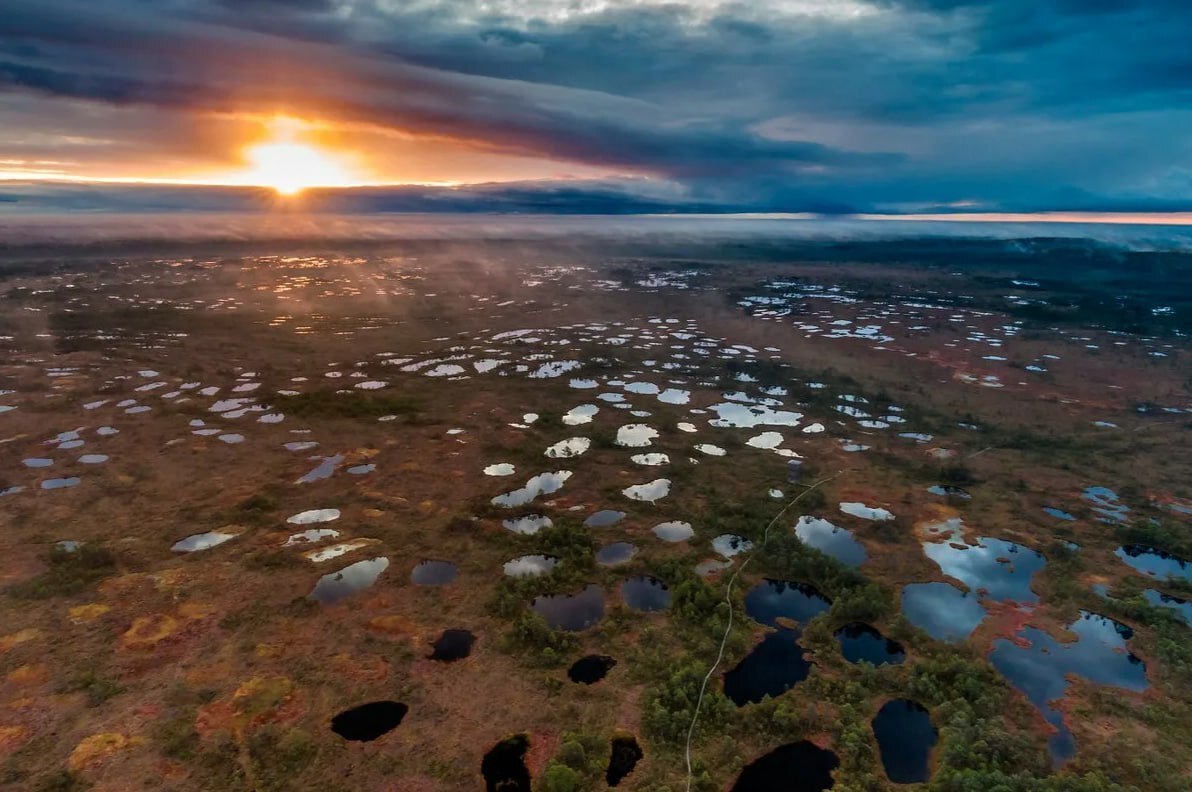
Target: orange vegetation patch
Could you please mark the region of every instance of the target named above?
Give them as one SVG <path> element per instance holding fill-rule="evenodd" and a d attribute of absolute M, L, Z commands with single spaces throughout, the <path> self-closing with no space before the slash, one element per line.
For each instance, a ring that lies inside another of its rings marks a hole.
<path fill-rule="evenodd" d="M 33 628 L 27 628 L 16 632 L 0 637 L 0 653 L 6 652 L 17 645 L 31 641 L 41 636 L 40 630 Z"/>
<path fill-rule="evenodd" d="M 51 676 L 48 667 L 42 664 L 32 665 L 27 664 L 19 667 L 10 672 L 6 676 L 6 681 L 10 684 L 21 687 L 35 687 L 40 686 L 48 682 Z"/>

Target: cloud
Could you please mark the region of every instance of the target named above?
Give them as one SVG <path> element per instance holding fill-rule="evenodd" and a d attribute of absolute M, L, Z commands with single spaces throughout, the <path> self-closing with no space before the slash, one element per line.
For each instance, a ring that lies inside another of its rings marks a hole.
<path fill-rule="evenodd" d="M 478 151 L 597 168 L 681 186 L 685 203 L 766 209 L 810 206 L 879 209 L 966 203 L 992 209 L 1055 207 L 1064 200 L 1111 206 L 1178 206 L 1188 199 L 1192 94 L 1191 5 L 1183 0 L 729 0 L 576 0 L 564 3 L 541 0 L 160 0 L 8 0 L 0 22 L 0 91 L 35 97 L 46 109 L 68 102 L 122 109 L 129 118 L 143 118 L 140 108 L 183 119 L 215 110 L 251 112 L 294 110 L 426 138 L 449 138 Z M 137 141 L 154 150 L 177 144 L 138 133 Z M 0 159 L 23 147 L 0 132 Z M 561 184 L 548 205 L 571 189 Z"/>

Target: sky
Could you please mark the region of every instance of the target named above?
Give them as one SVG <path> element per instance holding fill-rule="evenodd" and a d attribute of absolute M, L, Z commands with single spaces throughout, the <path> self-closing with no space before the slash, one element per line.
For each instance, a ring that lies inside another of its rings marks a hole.
<path fill-rule="evenodd" d="M 1192 2 L 1183 0 L 336 0 L 0 0 L 0 211 L 232 209 L 293 204 L 342 211 L 652 212 L 985 213 L 1083 212 L 1154 213 L 1192 211 Z"/>

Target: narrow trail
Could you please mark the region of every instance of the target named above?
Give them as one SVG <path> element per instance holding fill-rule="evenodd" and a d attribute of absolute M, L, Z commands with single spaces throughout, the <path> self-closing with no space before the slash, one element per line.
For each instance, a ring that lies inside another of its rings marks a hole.
<path fill-rule="evenodd" d="M 738 578 L 759 551 L 767 544 L 771 527 L 805 496 L 823 485 L 843 475 L 844 471 L 839 471 L 832 476 L 819 480 L 808 486 L 779 511 L 766 526 L 761 543 L 747 556 L 730 577 L 726 588 L 725 601 L 729 607 L 729 618 L 719 646 L 717 657 L 705 676 L 702 683 L 690 726 L 687 733 L 685 742 L 686 792 L 690 792 L 693 779 L 691 756 L 691 745 L 694 732 L 697 725 L 703 700 L 708 683 L 717 670 L 723 658 L 728 638 L 732 630 L 734 619 L 732 600 L 732 590 Z"/>

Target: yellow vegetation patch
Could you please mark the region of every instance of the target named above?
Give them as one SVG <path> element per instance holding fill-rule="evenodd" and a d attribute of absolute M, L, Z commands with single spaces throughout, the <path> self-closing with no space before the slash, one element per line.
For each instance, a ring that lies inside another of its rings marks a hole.
<path fill-rule="evenodd" d="M 100 733 L 87 737 L 78 744 L 72 752 L 68 760 L 68 765 L 70 769 L 76 772 L 95 765 L 115 754 L 146 742 L 144 737 L 132 737 L 122 734 L 114 733 Z"/>
<path fill-rule="evenodd" d="M 69 609 L 69 617 L 72 622 L 78 624 L 92 621 L 109 612 L 112 608 L 108 605 L 99 603 L 92 603 L 90 604 L 76 606 Z"/>
<path fill-rule="evenodd" d="M 129 649 L 149 649 L 176 633 L 183 624 L 169 614 L 153 614 L 145 616 L 137 617 L 128 629 L 121 637 L 120 641 L 122 646 Z"/>

